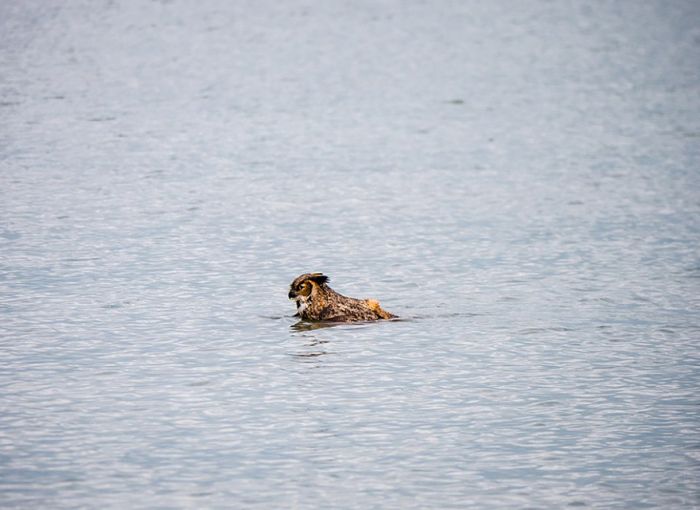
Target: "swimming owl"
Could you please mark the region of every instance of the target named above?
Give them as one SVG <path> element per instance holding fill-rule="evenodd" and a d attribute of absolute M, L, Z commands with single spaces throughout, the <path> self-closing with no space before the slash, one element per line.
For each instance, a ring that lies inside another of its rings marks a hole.
<path fill-rule="evenodd" d="M 296 301 L 297 311 L 297 316 L 304 320 L 315 321 L 329 321 L 342 322 L 369 321 L 396 318 L 396 316 L 382 309 L 378 301 L 371 299 L 356 299 L 344 296 L 336 292 L 327 285 L 329 278 L 321 273 L 310 273 L 300 275 L 291 283 L 288 298 Z"/>

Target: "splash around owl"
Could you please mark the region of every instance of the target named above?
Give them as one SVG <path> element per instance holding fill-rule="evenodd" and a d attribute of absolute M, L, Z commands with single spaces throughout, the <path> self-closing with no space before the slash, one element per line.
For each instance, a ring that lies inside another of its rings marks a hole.
<path fill-rule="evenodd" d="M 295 316 L 307 321 L 353 322 L 360 321 L 371 321 L 396 318 L 398 317 L 382 309 L 378 301 L 371 299 L 357 299 L 344 296 L 336 292 L 327 285 L 329 278 L 321 273 L 307 273 L 299 276 L 291 283 L 288 297 L 296 302 L 297 312 Z"/>

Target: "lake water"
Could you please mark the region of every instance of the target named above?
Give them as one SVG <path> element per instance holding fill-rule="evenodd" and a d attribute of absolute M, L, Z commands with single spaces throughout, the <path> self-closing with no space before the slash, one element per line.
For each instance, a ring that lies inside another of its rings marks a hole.
<path fill-rule="evenodd" d="M 507 508 L 700 508 L 700 4 L 694 1 L 553 2 L 549 1 L 435 2 L 114 1 L 54 3 L 33 0 L 0 3 L 0 506 L 4 508 L 498 509 Z M 294 276 L 322 270 L 343 295 L 378 298 L 400 321 L 317 328 L 296 322 L 286 291 Z"/>

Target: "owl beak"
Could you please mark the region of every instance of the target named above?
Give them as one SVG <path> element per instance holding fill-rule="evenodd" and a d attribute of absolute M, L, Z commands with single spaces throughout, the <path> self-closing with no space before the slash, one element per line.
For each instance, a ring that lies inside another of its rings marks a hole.
<path fill-rule="evenodd" d="M 292 290 L 290 290 L 288 294 L 289 299 L 293 299 L 298 295 Z"/>

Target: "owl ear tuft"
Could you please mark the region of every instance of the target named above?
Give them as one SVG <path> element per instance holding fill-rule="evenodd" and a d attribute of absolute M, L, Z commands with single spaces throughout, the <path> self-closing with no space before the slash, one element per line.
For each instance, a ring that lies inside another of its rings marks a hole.
<path fill-rule="evenodd" d="M 308 279 L 320 285 L 321 285 L 329 281 L 329 277 L 326 276 L 321 273 L 312 273 L 309 277 Z"/>

